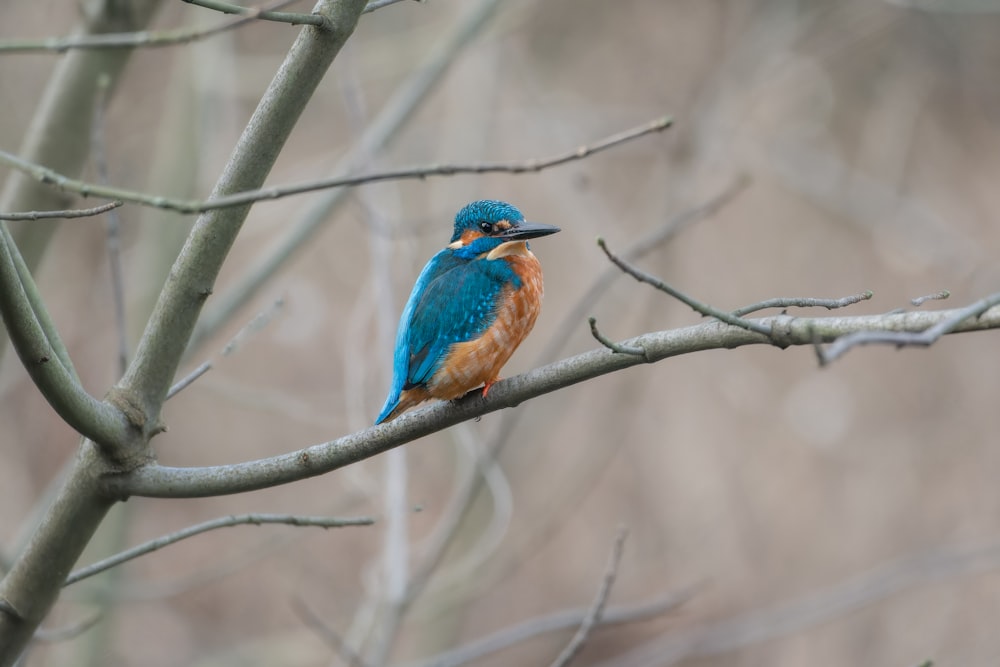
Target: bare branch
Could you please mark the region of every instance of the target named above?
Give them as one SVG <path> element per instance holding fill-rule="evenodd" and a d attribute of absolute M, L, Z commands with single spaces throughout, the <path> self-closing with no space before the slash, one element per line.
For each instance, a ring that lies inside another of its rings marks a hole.
<path fill-rule="evenodd" d="M 911 299 L 911 304 L 918 307 L 930 300 L 944 300 L 950 298 L 950 292 L 947 290 L 938 291 L 940 292 L 917 297 Z"/>
<path fill-rule="evenodd" d="M 275 14 L 274 10 L 291 4 L 296 0 L 279 0 L 257 8 L 243 8 L 247 10 L 240 18 L 228 20 L 207 28 L 184 28 L 161 31 L 122 32 L 29 39 L 0 40 L 0 53 L 25 53 L 40 52 L 63 53 L 70 50 L 89 49 L 130 49 L 138 47 L 164 47 L 190 43 L 248 25 L 262 18 L 261 13 Z M 398 3 L 403 0 L 371 0 L 361 13 L 369 13 L 390 5 Z"/>
<path fill-rule="evenodd" d="M 165 401 L 170 399 L 189 386 L 203 375 L 213 368 L 213 361 L 205 361 L 184 377 L 172 385 L 166 394 Z"/>
<path fill-rule="evenodd" d="M 603 347 L 497 382 L 485 398 L 477 390 L 456 401 L 437 403 L 394 420 L 321 444 L 269 458 L 230 465 L 198 468 L 174 468 L 150 464 L 128 473 L 105 476 L 107 492 L 121 498 L 133 495 L 159 497 L 197 497 L 232 494 L 283 484 L 329 472 L 466 420 L 520 404 L 529 399 L 603 375 L 644 363 L 645 359 L 633 355 L 609 354 Z M 648 333 L 624 342 L 625 346 L 644 347 L 650 364 L 678 355 L 709 349 L 730 349 L 750 344 L 813 345 L 816 339 L 827 342 L 857 331 L 905 331 L 918 332 L 961 315 L 960 323 L 952 327 L 951 332 L 977 331 L 1000 328 L 1000 308 L 993 308 L 972 321 L 966 310 L 923 311 L 868 316 L 808 318 L 780 315 L 751 321 L 772 331 L 769 336 L 713 321 L 679 329 Z"/>
<path fill-rule="evenodd" d="M 995 541 L 982 545 L 950 545 L 914 553 L 876 567 L 820 590 L 815 590 L 788 600 L 680 631 L 661 635 L 633 647 L 627 652 L 597 663 L 595 667 L 635 667 L 641 665 L 667 667 L 722 655 L 749 646 L 796 634 L 834 620 L 918 586 L 935 585 L 956 577 L 967 577 L 1000 569 L 1000 543 Z"/>
<path fill-rule="evenodd" d="M 597 595 L 588 613 L 570 642 L 557 657 L 550 667 L 565 667 L 569 664 L 582 648 L 594 626 L 600 623 L 607 600 L 616 577 L 622 554 L 625 540 L 627 536 L 627 530 L 623 527 L 618 531 L 604 576 Z"/>
<path fill-rule="evenodd" d="M 325 643 L 339 655 L 351 667 L 368 667 L 362 657 L 349 646 L 342 636 L 332 628 L 312 609 L 300 598 L 296 597 L 292 599 L 292 605 L 296 614 L 323 639 Z"/>
<path fill-rule="evenodd" d="M 369 13 L 377 10 L 403 1 L 404 0 L 369 0 L 362 13 Z M 425 0 L 415 0 L 416 2 L 421 3 L 425 2 Z"/>
<path fill-rule="evenodd" d="M 117 211 L 111 209 L 106 220 L 106 245 L 112 288 L 112 297 L 118 345 L 118 375 L 124 374 L 128 364 L 128 341 L 125 310 L 124 281 L 121 257 L 120 220 Z M 105 76 L 98 79 L 98 89 L 95 98 L 91 127 L 91 154 L 98 181 L 103 185 L 107 185 L 109 180 L 104 127 L 106 106 L 109 96 L 110 77 Z"/>
<path fill-rule="evenodd" d="M 328 30 L 332 27 L 327 18 L 319 14 L 308 14 L 270 11 L 246 7 L 216 0 L 181 0 L 184 2 L 216 11 L 226 14 L 235 14 L 260 20 L 287 23 L 293 25 L 311 25 L 324 30 Z"/>
<path fill-rule="evenodd" d="M 648 284 L 662 291 L 679 300 L 703 315 L 712 317 L 728 324 L 767 336 L 771 333 L 770 329 L 759 323 L 741 318 L 707 305 L 683 293 L 661 280 L 641 270 L 612 253 L 606 244 L 603 238 L 598 238 L 597 243 L 612 262 L 622 270 L 637 280 Z"/>
<path fill-rule="evenodd" d="M 423 179 L 434 176 L 448 176 L 460 174 L 507 173 L 514 174 L 533 173 L 581 159 L 646 135 L 662 131 L 672 124 L 670 117 L 660 117 L 648 123 L 610 136 L 591 144 L 549 157 L 507 162 L 431 165 L 410 167 L 367 174 L 336 177 L 283 186 L 239 191 L 231 194 L 219 194 L 205 201 L 175 199 L 91 183 L 67 177 L 43 166 L 32 163 L 8 152 L 0 150 L 0 162 L 43 183 L 86 196 L 95 196 L 120 200 L 140 205 L 191 214 L 245 206 L 258 201 L 269 200 L 331 188 L 361 185 L 390 180 Z"/>
<path fill-rule="evenodd" d="M 61 627 L 53 628 L 39 628 L 34 635 L 33 639 L 37 641 L 50 642 L 58 642 L 67 641 L 75 638 L 82 634 L 99 622 L 103 617 L 103 613 L 99 611 L 93 613 L 78 621 Z"/>
<path fill-rule="evenodd" d="M 922 331 L 904 331 L 894 330 L 890 331 L 868 330 L 853 332 L 839 338 L 825 350 L 817 346 L 816 351 L 821 365 L 825 365 L 837 359 L 855 346 L 878 343 L 900 346 L 930 346 L 942 336 L 957 330 L 967 320 L 979 317 L 1000 303 L 1000 293 L 996 293 L 964 308 L 949 312 L 948 316 Z"/>
<path fill-rule="evenodd" d="M 82 387 L 38 293 L 35 285 L 4 223 L 0 223 L 0 312 L 11 341 L 29 375 L 51 406 L 66 422 L 80 433 L 114 450 L 124 447 L 129 438 L 129 427 L 123 415 L 115 408 L 90 396 Z"/>
<path fill-rule="evenodd" d="M 184 28 L 162 31 L 114 32 L 31 39 L 22 39 L 0 40 L 0 53 L 25 53 L 40 52 L 63 53 L 70 50 L 93 49 L 130 49 L 138 47 L 162 47 L 189 43 L 247 25 L 257 20 L 253 15 L 223 22 L 207 28 Z M 296 0 L 279 0 L 259 9 L 264 10 L 273 10 L 291 4 Z"/>
<path fill-rule="evenodd" d="M 803 297 L 775 298 L 748 305 L 732 311 L 733 316 L 741 317 L 764 309 L 798 307 L 821 307 L 831 310 L 849 306 L 873 298 L 873 291 L 867 290 L 861 293 L 837 299 L 811 298 Z"/>
<path fill-rule="evenodd" d="M 527 641 L 543 634 L 562 631 L 577 627 L 581 624 L 590 612 L 591 608 L 580 608 L 529 619 L 459 647 L 415 663 L 408 663 L 405 667 L 458 667 Z M 672 592 L 641 604 L 607 608 L 599 621 L 600 627 L 644 621 L 669 613 L 693 598 L 697 588 L 693 586 L 677 592 Z"/>
<path fill-rule="evenodd" d="M 0 220 L 11 221 L 33 221 L 47 219 L 67 219 L 97 216 L 124 205 L 122 201 L 113 201 L 108 203 L 90 208 L 80 209 L 70 209 L 50 211 L 41 211 L 6 213 L 0 213 Z"/>
<path fill-rule="evenodd" d="M 259 331 L 271 321 L 275 315 L 284 305 L 284 298 L 279 298 L 268 308 L 258 314 L 232 337 L 221 350 L 221 356 L 228 356 L 238 350 L 246 339 Z M 214 367 L 213 361 L 208 360 L 198 366 L 186 376 L 172 385 L 168 391 L 165 400 L 168 400 L 187 387 Z"/>
<path fill-rule="evenodd" d="M 284 524 L 299 527 L 307 526 L 329 528 L 372 525 L 375 520 L 369 517 L 349 518 L 271 514 L 245 514 L 222 517 L 191 526 L 149 541 L 80 569 L 69 575 L 64 586 L 68 586 L 128 561 L 142 556 L 188 538 L 216 529 L 244 525 Z"/>
<path fill-rule="evenodd" d="M 640 347 L 625 346 L 614 342 L 604 336 L 598 329 L 596 323 L 596 318 L 590 317 L 588 320 L 592 336 L 600 343 L 614 352 L 622 354 L 627 354 L 642 357 L 646 360 L 646 351 Z"/>

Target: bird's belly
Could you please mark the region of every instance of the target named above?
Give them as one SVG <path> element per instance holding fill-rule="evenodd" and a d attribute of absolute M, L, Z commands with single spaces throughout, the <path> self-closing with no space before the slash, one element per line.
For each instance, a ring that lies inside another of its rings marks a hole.
<path fill-rule="evenodd" d="M 535 270 L 523 273 L 521 289 L 508 289 L 497 311 L 496 319 L 491 327 L 478 339 L 453 344 L 449 350 L 444 362 L 427 386 L 430 396 L 445 400 L 458 398 L 474 388 L 497 379 L 501 369 L 531 330 L 539 314 L 542 297 L 542 278 L 536 262 Z"/>

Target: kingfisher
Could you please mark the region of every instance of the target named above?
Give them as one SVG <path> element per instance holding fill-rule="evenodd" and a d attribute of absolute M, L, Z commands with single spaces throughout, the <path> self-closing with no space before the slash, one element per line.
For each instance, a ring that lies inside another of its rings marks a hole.
<path fill-rule="evenodd" d="M 400 318 L 395 345 L 392 386 L 375 424 L 392 420 L 408 409 L 428 399 L 453 400 L 482 384 L 485 398 L 503 366 L 531 330 L 539 314 L 543 292 L 541 265 L 528 246 L 527 240 L 559 232 L 559 227 L 526 221 L 520 210 L 503 201 L 481 200 L 470 203 L 457 213 L 450 243 L 431 258 L 418 277 Z"/>

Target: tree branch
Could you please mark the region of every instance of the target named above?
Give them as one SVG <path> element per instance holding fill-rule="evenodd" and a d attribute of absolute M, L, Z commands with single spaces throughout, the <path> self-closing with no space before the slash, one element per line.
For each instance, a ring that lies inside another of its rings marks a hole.
<path fill-rule="evenodd" d="M 458 667 L 527 641 L 540 635 L 578 627 L 592 609 L 573 609 L 529 619 L 458 647 L 414 663 L 406 663 L 405 667 Z M 627 606 L 613 607 L 606 609 L 598 623 L 602 626 L 624 624 L 646 620 L 669 613 L 691 599 L 696 591 L 694 586 L 666 594 L 644 603 Z"/>
<path fill-rule="evenodd" d="M 286 23 L 293 25 L 310 25 L 325 30 L 331 28 L 327 18 L 320 14 L 310 14 L 270 11 L 236 5 L 218 0 L 181 0 L 187 3 L 227 14 L 235 14 L 261 20 Z"/>
<path fill-rule="evenodd" d="M 69 209 L 49 211 L 40 211 L 5 213 L 0 213 L 0 220 L 11 221 L 33 221 L 47 219 L 69 219 L 96 216 L 107 212 L 123 205 L 123 201 L 113 201 L 108 203 L 90 208 L 80 209 Z"/>
<path fill-rule="evenodd" d="M 616 537 L 610 558 L 597 595 L 590 609 L 571 640 L 553 662 L 551 667 L 566 667 L 581 650 L 593 628 L 600 623 L 612 587 L 615 580 L 622 555 L 627 532 L 626 528 L 620 528 Z"/>
<path fill-rule="evenodd" d="M 211 293 L 220 268 L 249 211 L 249 204 L 222 210 L 210 211 L 199 218 L 174 265 L 135 353 L 134 360 L 116 389 L 144 415 L 144 430 L 150 436 L 162 429 L 159 418 L 161 408 L 204 302 Z M 303 109 L 335 56 L 352 32 L 364 6 L 363 0 L 324 0 L 319 7 L 321 13 L 328 15 L 334 30 L 323 30 L 307 27 L 299 35 L 240 138 L 213 192 L 213 198 L 232 192 L 256 188 L 264 181 Z"/>
<path fill-rule="evenodd" d="M 615 255 L 607 246 L 603 238 L 598 238 L 596 242 L 612 263 L 640 282 L 646 283 L 686 304 L 694 310 L 706 316 L 714 318 L 731 325 L 764 335 L 769 335 L 770 331 L 766 326 L 754 321 L 747 320 L 703 303 L 672 287 L 664 281 L 641 270 Z"/>
<path fill-rule="evenodd" d="M 662 131 L 671 126 L 673 120 L 664 116 L 637 127 L 609 136 L 594 143 L 544 158 L 531 158 L 519 161 L 420 165 L 367 174 L 342 176 L 268 188 L 259 188 L 260 182 L 239 184 L 244 187 L 221 189 L 217 187 L 210 199 L 203 201 L 177 199 L 72 179 L 39 164 L 32 163 L 8 152 L 0 150 L 0 162 L 43 183 L 85 196 L 96 196 L 188 214 L 209 212 L 224 209 L 245 207 L 252 203 L 332 188 L 354 186 L 390 180 L 423 179 L 434 176 L 449 176 L 459 174 L 507 173 L 514 174 L 533 173 L 581 159 L 646 135 Z"/>
<path fill-rule="evenodd" d="M 291 4 L 296 0 L 280 0 L 261 7 L 242 7 L 241 18 L 228 20 L 207 28 L 183 28 L 160 31 L 121 32 L 86 35 L 74 35 L 33 39 L 20 39 L 0 40 L 0 53 L 35 53 L 39 52 L 64 53 L 69 50 L 92 49 L 130 49 L 138 47 L 164 47 L 185 44 L 248 25 L 262 18 L 261 14 L 275 14 L 277 9 Z M 370 0 L 361 13 L 369 13 L 403 0 Z"/>
<path fill-rule="evenodd" d="M 183 28 L 162 31 L 114 32 L 28 39 L 0 40 L 0 54 L 40 52 L 63 53 L 70 50 L 93 49 L 130 49 L 138 47 L 162 47 L 188 43 L 247 25 L 256 20 L 254 16 L 246 16 L 233 20 L 229 20 L 207 28 Z M 279 0 L 260 9 L 271 10 L 291 4 L 296 0 Z"/>
<path fill-rule="evenodd" d="M 5 225 L 0 222 L 0 313 L 14 348 L 33 381 L 54 410 L 75 430 L 114 450 L 122 449 L 130 439 L 129 425 L 123 415 L 110 404 L 99 401 L 88 394 L 82 387 L 34 284 Z"/>
<path fill-rule="evenodd" d="M 930 346 L 942 336 L 951 332 L 968 320 L 979 317 L 1000 303 L 1000 293 L 996 293 L 964 308 L 951 311 L 949 316 L 922 331 L 898 330 L 883 331 L 867 330 L 853 332 L 838 339 L 825 350 L 817 346 L 816 351 L 821 365 L 826 365 L 840 357 L 855 346 L 878 343 L 895 345 L 899 347 L 908 346 Z"/>
<path fill-rule="evenodd" d="M 149 464 L 131 472 L 106 476 L 106 490 L 116 496 L 199 497 L 239 493 L 274 486 L 330 472 L 463 421 L 520 404 L 527 400 L 603 375 L 644 363 L 652 363 L 675 356 L 710 349 L 730 349 L 751 344 L 796 345 L 813 345 L 815 341 L 829 342 L 854 331 L 922 331 L 965 311 L 943 310 L 859 316 L 810 318 L 779 315 L 750 321 L 770 329 L 771 337 L 713 321 L 679 329 L 648 333 L 623 342 L 627 346 L 644 348 L 647 358 L 596 349 L 496 383 L 485 399 L 477 390 L 454 402 L 439 402 L 391 421 L 332 441 L 274 457 L 230 465 L 195 468 L 175 468 Z M 973 321 L 966 316 L 951 332 L 966 332 L 1000 328 L 1000 308 L 992 308 Z"/>
<path fill-rule="evenodd" d="M 821 307 L 830 310 L 847 307 L 872 298 L 874 293 L 869 290 L 855 295 L 834 299 L 799 297 L 782 297 L 765 300 L 736 309 L 730 313 L 738 318 L 764 309 L 798 307 Z"/>
<path fill-rule="evenodd" d="M 269 514 L 245 514 L 226 516 L 200 523 L 146 542 L 75 571 L 67 577 L 64 586 L 68 586 L 77 582 L 124 563 L 188 538 L 213 530 L 241 525 L 283 524 L 299 527 L 307 526 L 329 528 L 356 526 L 365 526 L 374 524 L 374 519 L 368 517 L 350 518 Z"/>

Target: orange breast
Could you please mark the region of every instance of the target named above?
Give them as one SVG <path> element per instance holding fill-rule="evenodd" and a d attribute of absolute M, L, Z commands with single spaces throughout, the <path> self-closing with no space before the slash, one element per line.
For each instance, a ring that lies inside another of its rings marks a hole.
<path fill-rule="evenodd" d="M 427 390 L 431 397 L 447 400 L 458 398 L 474 388 L 497 379 L 503 366 L 532 329 L 539 313 L 543 294 L 543 284 L 540 264 L 533 254 L 525 249 L 523 253 L 506 255 L 499 259 L 486 261 L 507 261 L 521 279 L 520 289 L 506 288 L 502 295 L 495 322 L 480 338 L 453 345 L 440 369 L 428 384 Z"/>

